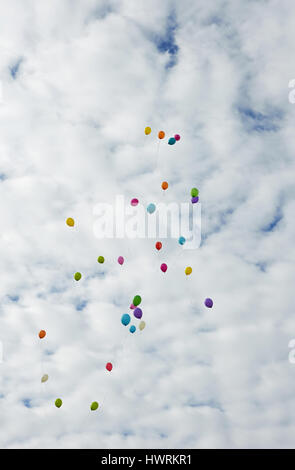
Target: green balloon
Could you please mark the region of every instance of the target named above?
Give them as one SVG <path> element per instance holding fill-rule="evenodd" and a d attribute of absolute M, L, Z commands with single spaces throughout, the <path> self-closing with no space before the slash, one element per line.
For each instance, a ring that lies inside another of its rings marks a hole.
<path fill-rule="evenodd" d="M 82 276 L 80 272 L 76 272 L 74 275 L 74 279 L 77 281 L 79 281 L 80 280 Z"/>
<path fill-rule="evenodd" d="M 196 188 L 192 188 L 191 191 L 191 196 L 193 197 L 197 197 L 199 193 L 198 189 Z"/>
<path fill-rule="evenodd" d="M 136 295 L 133 300 L 133 304 L 134 306 L 138 306 L 141 302 L 142 299 L 141 298 L 139 295 Z"/>
<path fill-rule="evenodd" d="M 93 402 L 92 403 L 90 409 L 93 411 L 97 410 L 99 406 L 99 404 L 95 401 Z"/>
<path fill-rule="evenodd" d="M 98 262 L 102 264 L 102 262 L 103 264 L 105 260 L 103 256 L 99 256 L 97 260 Z"/>
<path fill-rule="evenodd" d="M 56 398 L 55 405 L 58 409 L 59 408 L 62 406 L 62 401 L 59 397 L 57 400 Z"/>

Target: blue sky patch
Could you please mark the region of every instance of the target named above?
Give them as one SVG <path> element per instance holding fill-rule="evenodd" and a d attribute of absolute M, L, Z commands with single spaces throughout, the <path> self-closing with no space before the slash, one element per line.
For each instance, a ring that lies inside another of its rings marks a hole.
<path fill-rule="evenodd" d="M 154 40 L 157 48 L 160 53 L 167 53 L 168 51 L 169 56 L 169 60 L 166 65 L 166 68 L 171 68 L 176 64 L 177 60 L 177 55 L 179 48 L 175 40 L 175 33 L 177 28 L 177 24 L 174 13 L 171 13 L 167 19 L 166 29 L 163 35 L 156 36 Z"/>

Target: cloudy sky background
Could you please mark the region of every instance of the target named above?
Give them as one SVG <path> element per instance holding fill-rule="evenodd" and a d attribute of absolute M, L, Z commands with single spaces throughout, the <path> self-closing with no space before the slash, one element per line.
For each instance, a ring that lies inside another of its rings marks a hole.
<path fill-rule="evenodd" d="M 289 362 L 289 341 L 295 337 L 294 208 L 294 132 L 295 106 L 289 102 L 289 81 L 295 77 L 294 58 L 295 3 L 291 0 L 148 1 L 53 0 L 49 2 L 2 0 L 0 14 L 0 76 L 3 96 L 0 105 L 0 243 L 1 277 L 0 338 L 3 348 L 3 361 L 0 365 L 0 447 L 5 448 L 200 448 L 295 447 L 295 365 Z M 163 251 L 156 253 L 153 240 L 99 240 L 93 235 L 94 207 L 98 202 L 114 202 L 117 195 L 139 198 L 144 204 L 163 201 L 161 180 L 168 180 L 167 202 L 186 202 L 192 186 L 199 187 L 202 206 L 202 243 L 200 249 L 182 251 L 175 240 L 164 241 Z M 131 335 L 119 322 L 135 294 L 141 294 L 146 329 Z M 161 142 L 159 166 L 156 171 L 157 133 L 162 128 L 168 137 L 177 132 L 183 137 L 174 147 Z M 71 216 L 77 221 L 74 230 L 67 227 L 64 220 Z M 203 304 L 205 297 L 214 299 L 214 309 L 206 309 Z M 94 399 L 102 405 L 96 413 L 88 407 Z M 187 280 L 183 269 L 190 264 L 194 271 Z M 77 270 L 84 274 L 79 284 L 72 279 Z M 158 267 L 166 261 L 169 269 L 164 276 Z M 111 374 L 104 369 L 108 360 L 115 365 Z M 40 342 L 37 332 L 45 328 L 47 337 Z M 40 380 L 43 373 L 49 374 L 49 381 L 41 386 Z M 53 404 L 58 396 L 64 400 L 59 410 Z M 150 124 L 153 133 L 146 138 L 144 128 Z M 121 268 L 116 261 L 120 254 L 126 258 Z M 105 265 L 98 265 L 97 256 L 105 256 Z"/>

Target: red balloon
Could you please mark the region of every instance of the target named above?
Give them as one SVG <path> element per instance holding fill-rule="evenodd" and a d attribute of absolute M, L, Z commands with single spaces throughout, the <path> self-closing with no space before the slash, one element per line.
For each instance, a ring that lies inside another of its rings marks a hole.
<path fill-rule="evenodd" d="M 166 263 L 162 263 L 160 269 L 163 270 L 161 271 L 165 273 L 167 271 L 168 267 Z"/>
<path fill-rule="evenodd" d="M 106 365 L 106 369 L 109 371 L 111 371 L 113 367 L 111 363 L 107 363 Z"/>
<path fill-rule="evenodd" d="M 155 246 L 157 250 L 160 250 L 162 247 L 162 243 L 160 242 L 156 242 Z"/>

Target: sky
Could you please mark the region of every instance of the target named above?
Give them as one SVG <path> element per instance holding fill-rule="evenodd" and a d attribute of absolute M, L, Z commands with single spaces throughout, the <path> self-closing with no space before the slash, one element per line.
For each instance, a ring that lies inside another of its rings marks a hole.
<path fill-rule="evenodd" d="M 295 364 L 289 360 L 289 342 L 295 337 L 294 202 L 295 105 L 289 100 L 289 81 L 295 78 L 294 58 L 295 3 L 291 0 L 231 0 L 207 1 L 63 0 L 41 1 L 2 0 L 0 8 L 0 239 L 1 279 L 0 302 L 0 338 L 3 357 L 0 366 L 0 448 L 293 448 L 295 431 Z M 198 187 L 202 212 L 202 243 L 197 250 L 182 250 L 175 239 L 164 240 L 161 252 L 155 251 L 155 239 L 98 239 L 93 232 L 95 206 L 100 203 L 114 204 L 117 196 L 124 195 L 127 206 L 134 196 L 143 204 L 190 201 L 190 188 Z M 128 308 L 135 294 L 141 294 L 145 329 L 132 334 L 120 323 L 121 315 L 132 311 Z M 180 133 L 182 139 L 173 146 L 167 145 L 167 137 Z M 158 148 L 157 131 L 165 130 L 166 138 Z M 206 296 L 215 301 L 212 310 L 203 306 Z M 73 216 L 76 226 L 69 229 L 64 220 Z M 161 181 L 169 181 L 169 188 L 163 196 Z M 89 411 L 93 400 L 100 404 L 98 411 Z M 158 267 L 165 261 L 169 268 L 164 275 Z M 83 274 L 80 282 L 72 279 L 76 270 Z M 64 401 L 61 409 L 53 406 L 57 397 Z M 194 269 L 188 278 L 183 272 L 187 265 Z M 42 328 L 48 333 L 42 341 L 37 335 Z M 122 267 L 116 262 L 120 254 L 126 259 Z M 113 362 L 112 372 L 105 371 L 106 362 Z M 146 125 L 153 129 L 149 137 L 143 133 Z M 97 264 L 98 255 L 105 256 L 105 264 Z M 47 372 L 49 380 L 41 385 L 41 376 Z M 159 165 L 154 164 L 159 150 Z"/>

